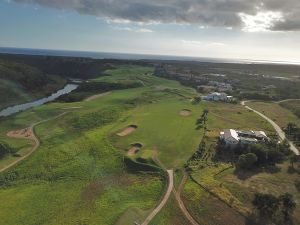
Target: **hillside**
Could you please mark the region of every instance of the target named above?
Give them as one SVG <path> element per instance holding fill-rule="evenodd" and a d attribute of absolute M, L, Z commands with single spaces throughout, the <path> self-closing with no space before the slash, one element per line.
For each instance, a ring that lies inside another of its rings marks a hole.
<path fill-rule="evenodd" d="M 0 105 L 0 109 L 16 104 L 21 103 L 27 102 L 32 100 L 46 96 L 54 92 L 63 87 L 66 82 L 64 78 L 54 75 L 50 75 L 42 72 L 38 69 L 34 67 L 27 65 L 19 63 L 12 62 L 0 59 L 0 94 L 1 98 Z"/>

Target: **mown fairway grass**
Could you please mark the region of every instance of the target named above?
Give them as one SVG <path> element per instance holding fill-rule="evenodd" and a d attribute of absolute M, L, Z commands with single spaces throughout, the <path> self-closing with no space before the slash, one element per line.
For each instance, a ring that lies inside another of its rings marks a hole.
<path fill-rule="evenodd" d="M 139 107 L 133 110 L 126 121 L 116 128 L 116 132 L 130 124 L 136 124 L 138 127 L 133 133 L 125 137 L 113 137 L 119 147 L 125 150 L 129 148 L 130 144 L 138 142 L 143 145 L 142 150 L 151 150 L 158 153 L 158 157 L 163 164 L 168 168 L 180 168 L 195 151 L 201 140 L 203 131 L 194 129 L 196 128 L 195 121 L 202 113 L 202 108 L 198 105 L 194 106 L 186 99 L 179 100 L 169 97 L 165 100 L 163 100 L 154 103 Z M 192 112 L 191 116 L 185 117 L 180 115 L 180 110 L 188 107 Z"/>

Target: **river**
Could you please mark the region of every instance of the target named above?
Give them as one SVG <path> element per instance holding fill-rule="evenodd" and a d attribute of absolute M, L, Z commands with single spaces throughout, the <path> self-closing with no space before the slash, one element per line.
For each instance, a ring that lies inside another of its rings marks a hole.
<path fill-rule="evenodd" d="M 0 111 L 0 117 L 6 117 L 11 115 L 15 113 L 23 111 L 33 107 L 39 106 L 52 101 L 63 95 L 70 93 L 78 87 L 78 85 L 74 84 L 67 84 L 63 89 L 59 90 L 55 93 L 54 92 L 51 96 L 47 97 L 37 100 L 28 103 L 22 104 L 17 105 L 6 108 Z"/>

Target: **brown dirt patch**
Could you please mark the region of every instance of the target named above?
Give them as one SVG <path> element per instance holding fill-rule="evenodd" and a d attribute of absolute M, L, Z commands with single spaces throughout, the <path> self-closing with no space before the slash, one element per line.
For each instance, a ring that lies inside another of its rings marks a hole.
<path fill-rule="evenodd" d="M 131 146 L 129 150 L 127 152 L 128 156 L 133 156 L 139 152 L 143 145 L 139 143 L 133 143 L 135 144 L 131 144 Z"/>
<path fill-rule="evenodd" d="M 122 131 L 116 134 L 119 135 L 117 136 L 123 137 L 128 135 L 135 131 L 138 127 L 137 125 L 130 125 L 127 127 Z"/>
<path fill-rule="evenodd" d="M 23 129 L 14 131 L 11 131 L 7 133 L 7 136 L 13 138 L 19 138 L 30 139 L 34 139 L 32 129 L 28 128 Z"/>
<path fill-rule="evenodd" d="M 91 96 L 85 99 L 85 101 L 91 101 L 102 97 L 110 94 L 112 92 L 106 92 L 104 93 L 103 93 Z"/>
<path fill-rule="evenodd" d="M 190 116 L 192 111 L 188 109 L 183 109 L 180 111 L 180 115 L 185 117 Z"/>

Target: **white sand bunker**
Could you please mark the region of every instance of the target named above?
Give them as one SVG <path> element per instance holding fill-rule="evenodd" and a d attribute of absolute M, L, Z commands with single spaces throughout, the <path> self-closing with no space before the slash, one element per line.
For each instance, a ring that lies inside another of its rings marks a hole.
<path fill-rule="evenodd" d="M 137 125 L 129 125 L 129 126 L 124 129 L 124 130 L 119 133 L 117 133 L 118 136 L 123 137 L 128 135 L 135 131 L 138 127 Z"/>
<path fill-rule="evenodd" d="M 184 117 L 191 115 L 191 110 L 187 109 L 182 109 L 180 112 L 181 117 L 182 116 L 186 116 Z"/>
<path fill-rule="evenodd" d="M 138 153 L 143 146 L 141 143 L 133 143 L 135 144 L 131 144 L 131 146 L 129 150 L 127 152 L 128 156 L 133 156 Z"/>

